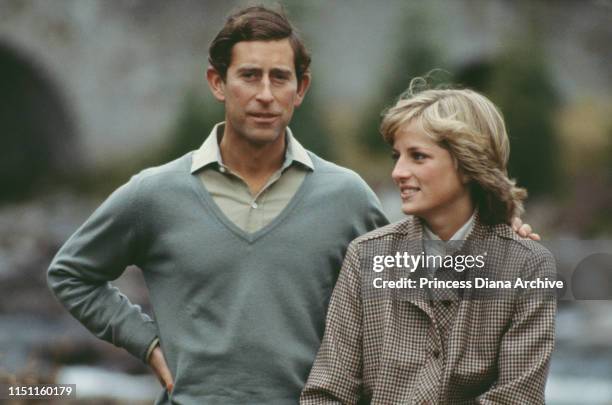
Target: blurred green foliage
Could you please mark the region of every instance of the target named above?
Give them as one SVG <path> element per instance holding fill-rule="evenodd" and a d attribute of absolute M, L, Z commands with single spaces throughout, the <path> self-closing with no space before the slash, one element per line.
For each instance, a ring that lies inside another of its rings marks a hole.
<path fill-rule="evenodd" d="M 180 106 L 175 123 L 174 128 L 168 136 L 168 140 L 163 148 L 157 153 L 153 159 L 159 164 L 175 159 L 192 150 L 198 149 L 209 134 L 215 124 L 224 120 L 224 113 L 223 104 L 214 101 L 211 96 L 209 101 L 202 96 L 192 91 L 188 91 L 185 96 Z"/>
<path fill-rule="evenodd" d="M 320 110 L 322 104 L 318 102 L 319 99 L 316 94 L 316 89 L 312 88 L 306 96 L 301 106 L 295 110 L 294 116 L 290 124 L 290 128 L 295 136 L 303 146 L 318 155 L 329 160 L 334 160 L 336 156 L 333 150 L 331 134 L 326 131 L 323 125 L 323 114 Z"/>
<path fill-rule="evenodd" d="M 432 87 L 447 84 L 455 86 L 472 88 L 484 94 L 497 104 L 505 118 L 512 149 L 509 165 L 510 175 L 518 180 L 519 185 L 527 188 L 532 196 L 554 192 L 559 184 L 559 142 L 554 131 L 554 119 L 560 104 L 560 100 L 544 58 L 544 54 L 535 36 L 526 36 L 523 40 L 501 50 L 499 54 L 488 60 L 479 60 L 468 65 L 451 67 L 443 65 L 443 52 L 432 41 L 431 22 L 426 9 L 415 8 L 412 13 L 407 13 L 401 32 L 405 32 L 405 27 L 410 27 L 410 35 L 397 35 L 398 44 L 397 58 L 385 74 L 381 92 L 373 101 L 362 119 L 360 141 L 370 152 L 377 154 L 388 153 L 388 148 L 384 144 L 378 131 L 381 111 L 394 103 L 397 98 L 408 86 L 411 79 L 417 76 L 425 76 L 437 69 L 449 72 L 448 76 L 436 74 L 427 82 Z"/>
<path fill-rule="evenodd" d="M 386 108 L 394 104 L 399 95 L 407 89 L 411 79 L 424 74 L 436 68 L 441 68 L 440 52 L 432 39 L 431 31 L 434 26 L 430 9 L 423 5 L 413 5 L 405 5 L 404 21 L 397 26 L 396 41 L 393 45 L 397 47 L 392 60 L 381 63 L 384 77 L 381 86 L 382 91 L 375 95 L 370 103 L 366 113 L 362 117 L 359 138 L 363 146 L 374 153 L 390 153 L 389 147 L 385 144 L 379 131 L 381 112 Z"/>
<path fill-rule="evenodd" d="M 503 53 L 491 61 L 477 63 L 459 70 L 455 80 L 462 85 L 482 92 L 498 106 L 504 117 L 511 146 L 509 169 L 510 176 L 517 179 L 519 185 L 527 188 L 531 196 L 554 192 L 559 183 L 559 143 L 554 128 L 555 115 L 560 104 L 560 100 L 543 57 L 543 53 L 533 38 L 529 38 L 506 49 Z"/>

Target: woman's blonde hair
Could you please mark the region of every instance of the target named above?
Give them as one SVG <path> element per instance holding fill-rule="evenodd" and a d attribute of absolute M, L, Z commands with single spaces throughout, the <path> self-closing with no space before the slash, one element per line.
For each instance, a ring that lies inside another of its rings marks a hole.
<path fill-rule="evenodd" d="M 418 123 L 437 144 L 448 150 L 455 160 L 460 171 L 470 180 L 471 195 L 479 210 L 479 215 L 482 221 L 488 224 L 509 223 L 512 217 L 521 215 L 523 211 L 523 201 L 527 195 L 527 190 L 516 186 L 516 182 L 508 177 L 507 166 L 510 150 L 508 137 L 502 115 L 491 101 L 479 93 L 466 89 L 428 89 L 420 91 L 414 90 L 426 83 L 424 78 L 416 78 L 411 81 L 408 91 L 401 95 L 396 104 L 384 112 L 380 130 L 385 140 L 392 145 L 399 128 L 413 121 Z"/>

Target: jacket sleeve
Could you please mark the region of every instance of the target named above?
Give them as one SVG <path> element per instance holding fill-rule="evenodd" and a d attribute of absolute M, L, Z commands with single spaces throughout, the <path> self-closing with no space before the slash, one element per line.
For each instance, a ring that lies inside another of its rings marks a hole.
<path fill-rule="evenodd" d="M 359 255 L 356 244 L 351 243 L 348 248 L 339 277 L 332 295 L 327 316 L 324 338 L 308 380 L 300 398 L 300 404 L 304 405 L 325 404 L 356 404 L 359 400 L 362 383 L 362 326 L 361 280 L 359 266 Z"/>
<path fill-rule="evenodd" d="M 515 313 L 510 326 L 501 341 L 498 362 L 498 376 L 496 384 L 488 391 L 477 398 L 477 404 L 488 405 L 503 403 L 530 404 L 545 404 L 544 393 L 550 359 L 554 348 L 556 304 L 556 294 L 553 290 L 531 289 L 523 294 L 516 303 Z M 533 280 L 537 277 L 542 278 L 547 277 L 553 281 L 556 276 L 554 258 L 547 252 L 547 254 L 534 256 L 529 259 L 522 279 Z"/>
<path fill-rule="evenodd" d="M 140 307 L 131 303 L 119 290 L 111 285 L 110 281 L 119 277 L 130 264 L 138 264 L 139 250 L 139 208 L 135 202 L 137 178 L 133 178 L 130 182 L 116 190 L 67 241 L 59 251 L 51 263 L 47 273 L 48 286 L 70 313 L 96 336 L 124 349 L 144 361 L 149 347 L 157 335 L 157 328 L 153 320 L 141 311 Z"/>

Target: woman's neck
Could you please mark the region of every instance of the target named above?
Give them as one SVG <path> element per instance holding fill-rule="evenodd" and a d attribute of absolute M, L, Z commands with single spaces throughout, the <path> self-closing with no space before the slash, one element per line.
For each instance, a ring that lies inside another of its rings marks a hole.
<path fill-rule="evenodd" d="M 447 241 L 466 223 L 467 223 L 473 214 L 474 210 L 474 207 L 471 201 L 467 204 L 463 204 L 433 215 L 431 215 L 423 219 L 430 230 L 442 240 Z"/>

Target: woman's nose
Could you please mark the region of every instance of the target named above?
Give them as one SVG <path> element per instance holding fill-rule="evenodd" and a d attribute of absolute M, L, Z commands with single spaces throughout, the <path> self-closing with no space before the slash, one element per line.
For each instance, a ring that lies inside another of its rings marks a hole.
<path fill-rule="evenodd" d="M 407 179 L 412 175 L 410 170 L 408 166 L 401 160 L 403 159 L 398 159 L 392 171 L 391 176 L 394 181 L 394 182 L 399 183 L 403 180 Z"/>

